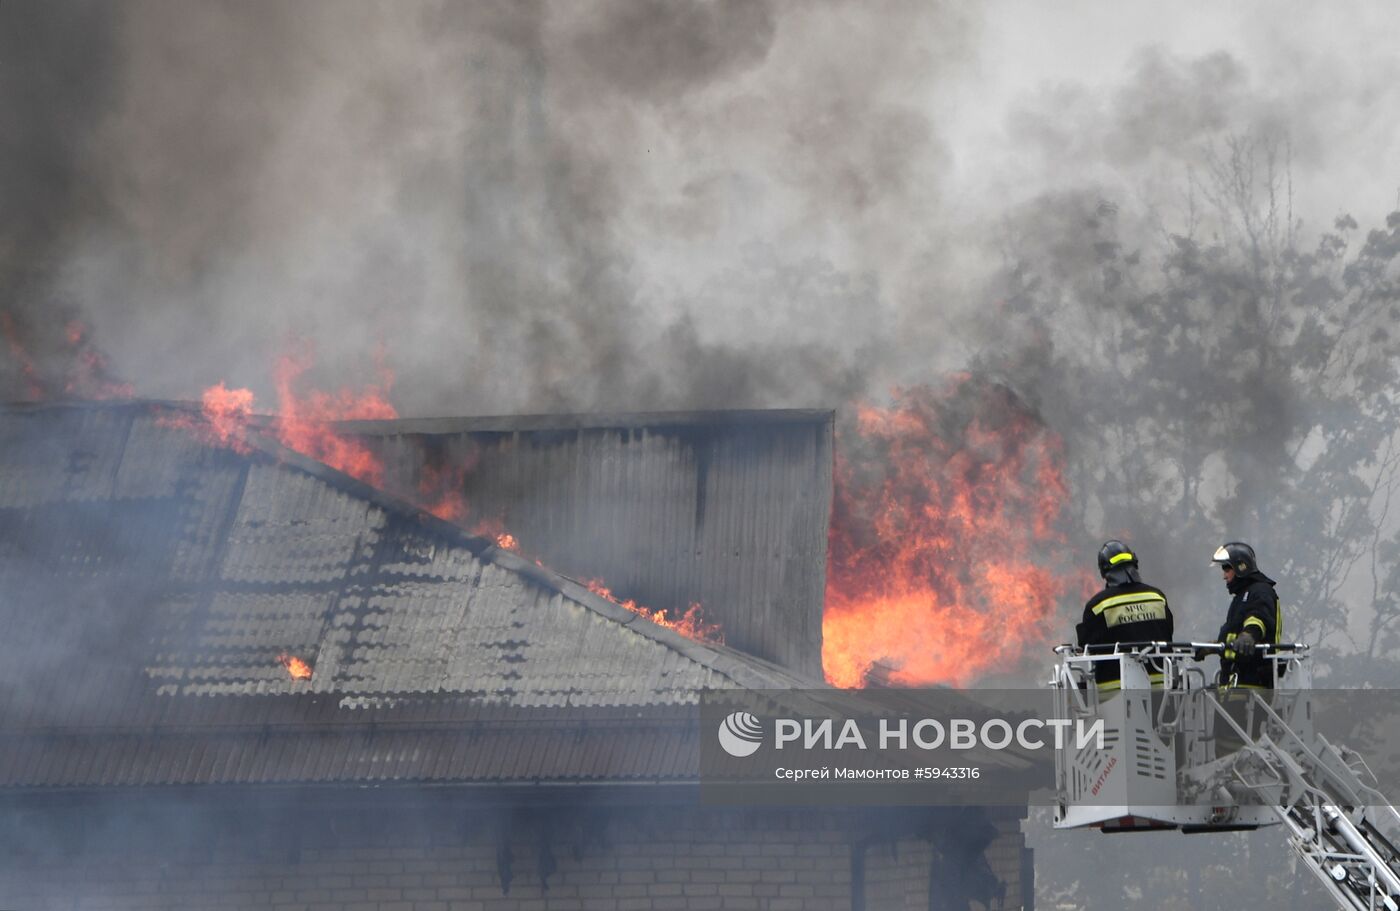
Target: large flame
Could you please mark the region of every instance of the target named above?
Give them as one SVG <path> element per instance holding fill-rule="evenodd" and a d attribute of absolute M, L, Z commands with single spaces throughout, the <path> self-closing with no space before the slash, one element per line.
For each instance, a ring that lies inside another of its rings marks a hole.
<path fill-rule="evenodd" d="M 246 427 L 252 412 L 253 394 L 248 389 L 229 389 L 222 382 L 203 391 L 202 409 L 207 422 L 208 431 L 213 442 L 245 453 L 248 449 L 246 438 Z"/>
<path fill-rule="evenodd" d="M 861 405 L 838 433 L 824 628 L 823 668 L 830 683 L 860 687 L 878 664 L 878 675 L 898 685 L 965 684 L 986 673 L 1010 669 L 1026 649 L 1044 640 L 1051 631 L 1058 600 L 1074 588 L 1069 575 L 1056 570 L 1057 525 L 1068 496 L 1061 472 L 1061 443 L 1016 395 L 1004 387 L 962 375 L 937 392 L 925 386 L 896 392 L 891 406 Z M 388 396 L 393 376 L 381 365 L 381 382 L 356 391 L 298 393 L 297 386 L 310 365 L 307 352 L 281 359 L 276 374 L 280 411 L 269 427 L 284 445 L 382 488 L 384 467 L 366 445 L 334 432 L 333 420 L 397 418 Z M 395 493 L 512 551 L 523 549 L 499 518 L 473 516 L 463 493 L 472 459 L 426 459 L 414 490 Z M 207 440 L 236 448 L 242 444 L 253 402 L 251 392 L 218 385 L 204 392 Z M 677 617 L 617 596 L 599 579 L 584 583 L 595 593 L 650 620 L 701 641 L 723 642 L 720 626 L 705 622 L 699 603 Z"/>
<path fill-rule="evenodd" d="M 380 362 L 380 382 L 358 390 L 345 387 L 331 393 L 313 389 L 307 393 L 298 392 L 298 382 L 311 365 L 311 350 L 304 346 L 300 351 L 280 357 L 274 374 L 279 408 L 270 426 L 274 436 L 286 447 L 377 487 L 383 487 L 384 469 L 382 462 L 364 443 L 335 432 L 332 422 L 343 420 L 393 419 L 399 416 L 387 397 L 393 381 L 392 373 Z M 251 389 L 228 388 L 222 381 L 204 390 L 201 397 L 202 424 L 176 415 L 164 415 L 162 424 L 187 427 L 208 443 L 247 453 L 247 441 L 255 400 Z"/>
<path fill-rule="evenodd" d="M 245 389 L 230 389 L 221 382 L 204 390 L 201 397 L 201 417 L 181 411 L 161 412 L 156 420 L 159 425 L 179 428 L 191 433 L 206 445 L 225 447 L 241 454 L 246 454 L 251 451 L 248 435 L 254 399 L 252 391 Z"/>
<path fill-rule="evenodd" d="M 854 424 L 838 432 L 822 658 L 827 679 L 837 686 L 861 687 L 874 664 L 882 665 L 891 682 L 903 685 L 965 684 L 984 673 L 1010 669 L 1025 649 L 1049 635 L 1059 597 L 1071 588 L 1068 576 L 1050 569 L 1049 553 L 1067 494 L 1061 471 L 1061 445 L 1016 395 L 1004 387 L 960 376 L 940 392 L 924 387 L 896 391 L 890 408 L 864 405 L 856 410 Z"/>

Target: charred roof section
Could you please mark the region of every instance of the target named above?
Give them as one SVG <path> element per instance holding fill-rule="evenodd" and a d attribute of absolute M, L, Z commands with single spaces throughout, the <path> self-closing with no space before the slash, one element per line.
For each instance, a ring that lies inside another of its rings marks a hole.
<path fill-rule="evenodd" d="M 571 415 L 350 422 L 337 428 L 368 443 L 384 461 L 390 487 L 416 489 L 427 473 L 460 472 L 460 493 L 468 507 L 467 525 L 485 519 L 510 532 L 526 552 L 572 577 L 603 579 L 616 595 L 674 615 L 699 602 L 708 621 L 720 623 L 727 644 L 819 680 L 821 675 L 822 618 L 831 499 L 833 412 L 792 410 L 612 415 Z"/>

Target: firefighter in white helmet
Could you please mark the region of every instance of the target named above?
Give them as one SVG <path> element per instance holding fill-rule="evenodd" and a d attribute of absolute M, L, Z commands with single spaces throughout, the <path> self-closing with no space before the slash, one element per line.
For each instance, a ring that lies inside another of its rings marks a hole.
<path fill-rule="evenodd" d="M 1259 571 L 1254 549 L 1244 542 L 1227 542 L 1216 549 L 1211 562 L 1220 566 L 1227 589 L 1233 596 L 1225 621 L 1218 634 L 1218 640 L 1226 646 L 1222 658 L 1221 681 L 1234 686 L 1261 688 L 1272 688 L 1274 683 L 1271 664 L 1256 652 L 1256 646 L 1263 643 L 1278 644 L 1283 633 L 1281 608 L 1274 581 Z"/>

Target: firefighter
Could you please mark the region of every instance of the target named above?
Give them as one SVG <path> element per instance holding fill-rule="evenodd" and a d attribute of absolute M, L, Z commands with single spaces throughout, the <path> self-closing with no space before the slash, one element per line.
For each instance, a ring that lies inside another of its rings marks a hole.
<path fill-rule="evenodd" d="M 1221 567 L 1226 588 L 1233 597 L 1217 640 L 1226 646 L 1221 658 L 1221 682 L 1234 686 L 1271 689 L 1274 685 L 1272 664 L 1257 653 L 1256 646 L 1263 643 L 1276 644 L 1281 641 L 1282 627 L 1281 608 L 1274 581 L 1259 571 L 1255 552 L 1251 546 L 1242 542 L 1228 542 L 1216 549 L 1211 562 Z"/>
<path fill-rule="evenodd" d="M 1104 589 L 1089 600 L 1084 607 L 1083 618 L 1076 628 L 1079 647 L 1099 646 L 1133 642 L 1171 642 L 1174 630 L 1173 618 L 1164 592 L 1141 581 L 1137 556 L 1126 543 L 1116 539 L 1103 543 L 1098 555 L 1098 567 L 1105 584 Z M 1112 660 L 1095 662 L 1095 677 L 1100 691 L 1116 691 L 1120 685 L 1120 663 Z M 1162 678 L 1159 666 L 1150 675 L 1154 683 L 1159 683 Z"/>

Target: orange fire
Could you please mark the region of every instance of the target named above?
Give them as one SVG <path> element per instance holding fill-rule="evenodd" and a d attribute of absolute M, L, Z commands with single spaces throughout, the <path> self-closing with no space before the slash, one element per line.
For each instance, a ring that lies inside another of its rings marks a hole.
<path fill-rule="evenodd" d="M 295 680 L 309 680 L 312 676 L 312 668 L 307 662 L 298 657 L 283 653 L 278 655 L 278 660 Z"/>
<path fill-rule="evenodd" d="M 281 358 L 275 374 L 280 410 L 270 427 L 283 445 L 377 487 L 384 487 L 384 464 L 361 442 L 336 433 L 330 422 L 342 420 L 397 418 L 397 412 L 387 399 L 393 376 L 381 363 L 381 382 L 357 393 L 347 389 L 331 394 L 314 390 L 302 396 L 294 387 L 311 364 L 308 351 Z M 176 416 L 164 418 L 163 423 L 184 426 L 198 433 L 206 442 L 244 452 L 254 398 L 249 389 L 228 389 L 222 382 L 205 390 L 202 398 L 203 426 Z M 421 470 L 416 492 L 394 491 L 439 517 L 465 526 L 470 514 L 464 491 L 466 476 L 476 460 L 471 456 L 449 464 L 431 460 Z M 642 616 L 693 639 L 723 643 L 721 626 L 705 621 L 700 603 L 692 603 L 682 615 L 673 619 L 666 610 L 653 610 L 637 605 L 635 601 L 618 599 L 599 579 L 586 583 L 590 590 Z M 498 517 L 479 518 L 470 528 L 471 534 L 492 539 L 502 549 L 521 552 L 521 544 Z M 298 659 L 282 655 L 280 659 L 299 680 L 310 676 L 310 667 Z"/>
<path fill-rule="evenodd" d="M 248 440 L 249 425 L 254 401 L 252 391 L 245 389 L 229 389 L 222 382 L 203 391 L 201 401 L 201 416 L 175 411 L 160 413 L 157 422 L 160 426 L 180 428 L 194 434 L 203 444 L 228 448 L 245 455 L 252 450 Z"/>
<path fill-rule="evenodd" d="M 489 538 L 495 541 L 496 545 L 503 549 L 519 552 L 520 548 L 518 539 L 512 534 L 505 530 L 503 520 L 499 518 L 485 518 L 477 521 L 470 529 L 471 534 L 480 537 Z"/>
<path fill-rule="evenodd" d="M 309 347 L 280 358 L 274 374 L 280 405 L 271 429 L 282 445 L 377 487 L 383 487 L 384 471 L 382 462 L 365 444 L 336 433 L 330 422 L 344 420 L 397 418 L 397 413 L 386 397 L 393 382 L 392 373 L 380 363 L 381 382 L 358 392 L 344 387 L 333 394 L 315 390 L 301 396 L 294 386 L 311 364 Z M 255 395 L 247 388 L 229 389 L 222 381 L 204 390 L 201 401 L 205 427 L 193 427 L 208 443 L 247 452 L 246 435 Z M 165 418 L 163 423 L 192 426 L 177 416 Z"/>
<path fill-rule="evenodd" d="M 1073 587 L 1069 575 L 1046 568 L 1059 536 L 1055 529 L 1068 496 L 1061 469 L 1061 441 L 1007 388 L 961 375 L 940 393 L 926 387 L 896 390 L 891 407 L 860 406 L 853 427 L 838 432 L 822 658 L 827 679 L 837 686 L 859 687 L 876 661 L 888 669 L 891 682 L 901 685 L 964 684 L 988 672 L 1010 669 L 1026 648 L 1049 636 L 1059 598 Z"/>
<path fill-rule="evenodd" d="M 202 396 L 202 408 L 207 421 L 207 426 L 212 442 L 229 447 L 239 452 L 247 452 L 249 448 L 246 439 L 247 422 L 251 415 L 253 396 L 249 389 L 229 389 L 222 382 L 205 390 Z"/>
<path fill-rule="evenodd" d="M 309 349 L 280 358 L 274 375 L 280 404 L 275 430 L 283 445 L 376 487 L 383 487 L 384 468 L 380 459 L 364 444 L 335 432 L 328 422 L 343 420 L 393 419 L 399 416 L 386 397 L 393 381 L 392 373 L 380 362 L 381 382 L 358 392 L 343 388 L 333 395 L 316 390 L 300 397 L 293 387 L 311 364 Z"/>
<path fill-rule="evenodd" d="M 599 579 L 580 580 L 590 591 L 628 610 L 691 639 L 722 645 L 724 641 L 721 625 L 704 621 L 702 604 L 693 601 L 684 613 L 676 619 L 671 619 L 666 610 L 652 610 L 631 599 L 620 599 Z"/>

